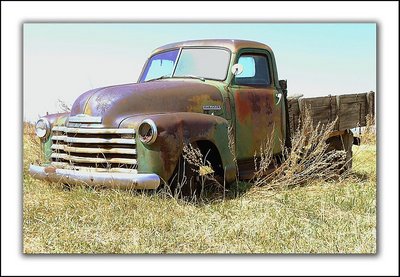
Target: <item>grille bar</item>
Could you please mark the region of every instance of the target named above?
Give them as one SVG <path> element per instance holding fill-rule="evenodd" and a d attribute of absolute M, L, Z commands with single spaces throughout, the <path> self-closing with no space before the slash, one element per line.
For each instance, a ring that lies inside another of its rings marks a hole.
<path fill-rule="evenodd" d="M 61 150 L 65 152 L 84 153 L 94 153 L 92 154 L 99 153 L 103 153 L 126 154 L 130 154 L 135 155 L 136 153 L 136 149 L 122 148 L 108 148 L 110 149 L 102 148 L 94 148 L 78 147 L 74 147 L 66 145 L 60 144 L 52 144 L 51 149 L 57 150 Z"/>
<path fill-rule="evenodd" d="M 101 124 L 85 123 L 74 123 L 70 122 L 66 125 L 68 125 L 68 127 L 87 128 L 102 128 L 105 127 Z"/>
<path fill-rule="evenodd" d="M 133 129 L 92 129 L 74 128 L 70 128 L 62 126 L 56 126 L 53 128 L 53 132 L 54 131 L 69 133 L 89 134 L 135 134 L 135 130 Z"/>
<path fill-rule="evenodd" d="M 112 158 L 108 159 L 104 158 L 84 157 L 81 157 L 67 154 L 63 153 L 52 153 L 50 158 L 57 158 L 80 163 L 108 163 L 129 164 L 134 165 L 138 164 L 136 159 L 116 158 Z"/>
<path fill-rule="evenodd" d="M 77 114 L 79 115 L 71 116 L 69 118 L 69 122 L 80 123 L 101 123 L 102 119 L 100 116 L 92 116 L 84 114 Z"/>
<path fill-rule="evenodd" d="M 99 128 L 96 124 L 92 124 L 87 128 L 74 128 L 70 126 L 54 126 L 52 130 L 51 160 L 54 166 L 69 169 L 72 167 L 79 170 L 87 170 L 107 172 L 132 172 L 137 169 L 135 130 L 126 128 L 116 128 L 112 129 L 108 128 Z"/>
<path fill-rule="evenodd" d="M 113 138 L 109 139 L 103 138 L 86 138 L 78 137 L 58 136 L 53 136 L 52 139 L 54 141 L 63 141 L 69 143 L 78 143 L 107 144 L 136 144 L 136 143 L 135 139 L 125 139 Z"/>
<path fill-rule="evenodd" d="M 58 168 L 68 169 L 84 171 L 93 172 L 114 172 L 129 173 L 136 174 L 138 173 L 137 169 L 123 168 L 113 167 L 115 168 L 99 168 L 101 167 L 93 168 L 89 167 L 77 166 L 67 162 L 52 162 L 52 165 Z"/>

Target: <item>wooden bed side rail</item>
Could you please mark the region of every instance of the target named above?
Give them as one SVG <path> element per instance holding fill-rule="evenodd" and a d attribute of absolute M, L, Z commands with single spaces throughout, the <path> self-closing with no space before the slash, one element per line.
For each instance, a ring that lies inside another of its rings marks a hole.
<path fill-rule="evenodd" d="M 371 91 L 366 93 L 360 93 L 341 95 L 330 95 L 322 97 L 305 98 L 301 97 L 288 97 L 289 121 L 291 131 L 295 130 L 299 127 L 299 123 L 304 116 L 304 110 L 308 108 L 315 127 L 319 122 L 322 124 L 326 124 L 333 121 L 337 118 L 335 130 L 343 130 L 366 126 L 367 122 L 366 118 L 368 114 L 375 118 L 375 92 Z"/>

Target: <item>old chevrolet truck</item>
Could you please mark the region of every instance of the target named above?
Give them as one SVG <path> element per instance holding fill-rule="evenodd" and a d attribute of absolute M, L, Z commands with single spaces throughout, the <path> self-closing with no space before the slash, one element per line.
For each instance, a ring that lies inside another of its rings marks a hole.
<path fill-rule="evenodd" d="M 214 174 L 223 178 L 226 184 L 233 182 L 237 175 L 243 179 L 250 178 L 254 170 L 254 156 L 263 141 L 273 135 L 273 153 L 280 154 L 283 141 L 290 141 L 290 132 L 295 130 L 303 108 L 308 105 L 315 122 L 327 123 L 339 118 L 332 138 L 351 156 L 351 146 L 353 142 L 352 128 L 365 125 L 365 115 L 373 112 L 373 93 L 311 98 L 287 98 L 286 81 L 278 79 L 277 65 L 271 48 L 261 43 L 241 40 L 199 40 L 168 44 L 153 51 L 144 66 L 137 83 L 97 88 L 84 93 L 76 99 L 69 113 L 62 113 L 43 116 L 36 122 L 36 133 L 42 143 L 45 162 L 40 165 L 30 165 L 30 173 L 36 178 L 54 182 L 63 182 L 71 184 L 81 183 L 120 188 L 155 189 L 162 183 L 181 181 L 187 175 L 192 176 L 193 168 L 183 163 L 182 152 L 185 144 L 191 144 L 201 151 L 210 163 Z M 235 146 L 234 152 L 229 147 L 230 143 Z"/>

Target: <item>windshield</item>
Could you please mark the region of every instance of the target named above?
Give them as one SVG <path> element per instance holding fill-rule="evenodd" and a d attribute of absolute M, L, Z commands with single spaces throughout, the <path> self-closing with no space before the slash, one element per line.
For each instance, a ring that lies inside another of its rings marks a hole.
<path fill-rule="evenodd" d="M 159 78 L 163 76 L 170 76 L 174 67 L 174 66 L 179 50 L 175 50 L 171 51 L 165 52 L 152 56 L 151 58 L 147 64 L 147 66 L 141 78 L 140 82 L 147 81 L 153 79 Z"/>
<path fill-rule="evenodd" d="M 194 77 L 219 80 L 225 80 L 229 63 L 230 55 L 229 51 L 224 49 L 210 48 L 183 48 L 178 58 L 179 49 L 165 52 L 152 56 L 148 62 L 146 67 L 141 77 L 140 82 L 150 81 L 155 79 L 175 77 L 177 78 Z"/>

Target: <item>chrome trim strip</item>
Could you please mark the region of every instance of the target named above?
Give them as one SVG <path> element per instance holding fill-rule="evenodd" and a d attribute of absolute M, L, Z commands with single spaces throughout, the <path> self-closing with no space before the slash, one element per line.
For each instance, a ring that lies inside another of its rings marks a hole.
<path fill-rule="evenodd" d="M 44 167 L 30 164 L 29 171 L 33 178 L 44 180 L 51 182 L 56 182 L 67 183 L 73 185 L 106 186 L 104 187 L 123 189 L 156 189 L 160 183 L 160 177 L 155 173 L 147 174 L 114 173 L 104 172 L 83 172 L 75 170 L 61 169 L 50 166 Z"/>
<path fill-rule="evenodd" d="M 170 76 L 168 77 L 172 78 L 175 72 L 179 59 L 180 58 L 183 47 L 180 47 L 179 50 L 178 54 L 176 58 L 175 63 L 173 67 L 173 69 Z"/>
<path fill-rule="evenodd" d="M 109 139 L 99 138 L 85 138 L 77 137 L 57 136 L 53 136 L 52 139 L 54 141 L 63 141 L 69 143 L 89 143 L 97 144 L 95 143 L 104 144 L 129 144 L 133 145 L 137 143 L 136 142 L 135 139 L 125 139 L 113 138 Z"/>
<path fill-rule="evenodd" d="M 133 129 L 93 129 L 71 128 L 63 126 L 55 126 L 54 128 L 53 126 L 53 131 L 57 131 L 61 132 L 72 133 L 93 134 L 135 134 L 135 130 Z"/>
<path fill-rule="evenodd" d="M 158 136 L 158 132 L 157 127 L 153 120 L 149 119 L 144 119 L 140 124 L 138 129 L 139 131 L 142 125 L 144 123 L 145 123 L 149 124 L 153 132 L 153 135 L 149 141 L 146 141 L 141 137 L 140 132 L 138 131 L 139 137 L 140 140 L 145 143 L 150 145 L 150 144 L 154 143 Z"/>
<path fill-rule="evenodd" d="M 89 124 L 79 123 L 68 123 L 67 126 L 69 127 L 86 128 L 102 128 L 105 127 L 101 124 L 95 124 L 87 123 Z"/>
<path fill-rule="evenodd" d="M 54 141 L 65 141 L 67 137 L 67 136 L 62 135 L 60 136 L 53 135 L 51 139 Z"/>
<path fill-rule="evenodd" d="M 105 153 L 126 154 L 130 154 L 135 155 L 136 153 L 136 149 L 124 148 L 111 148 L 107 149 L 103 148 L 92 148 L 78 147 L 74 147 L 63 144 L 53 144 L 50 149 L 61 150 L 62 150 L 66 152 L 85 153 Z"/>
<path fill-rule="evenodd" d="M 71 164 L 67 162 L 51 162 L 51 166 L 52 165 L 58 168 L 65 169 L 76 170 L 88 172 L 116 172 L 127 173 L 136 174 L 138 173 L 137 169 L 123 168 L 95 168 L 80 166 L 76 166 Z"/>
<path fill-rule="evenodd" d="M 101 123 L 102 121 L 102 117 L 100 116 L 92 116 L 84 114 L 77 114 L 79 115 L 71 116 L 68 118 L 69 122 L 78 123 Z"/>
<path fill-rule="evenodd" d="M 47 139 L 51 133 L 51 125 L 47 118 L 41 117 L 43 118 L 41 118 L 37 121 L 36 122 L 34 128 L 36 136 L 40 138 L 39 139 L 43 141 L 47 140 Z M 36 127 L 39 121 L 43 121 L 45 123 L 46 127 L 46 132 L 44 136 L 43 137 L 39 137 L 37 133 L 37 127 Z"/>
<path fill-rule="evenodd" d="M 52 153 L 50 158 L 58 158 L 71 161 L 73 162 L 88 163 L 112 163 L 131 164 L 136 165 L 138 160 L 134 159 L 122 158 L 111 158 L 109 159 L 103 158 L 83 157 L 65 154 L 66 153 Z"/>

